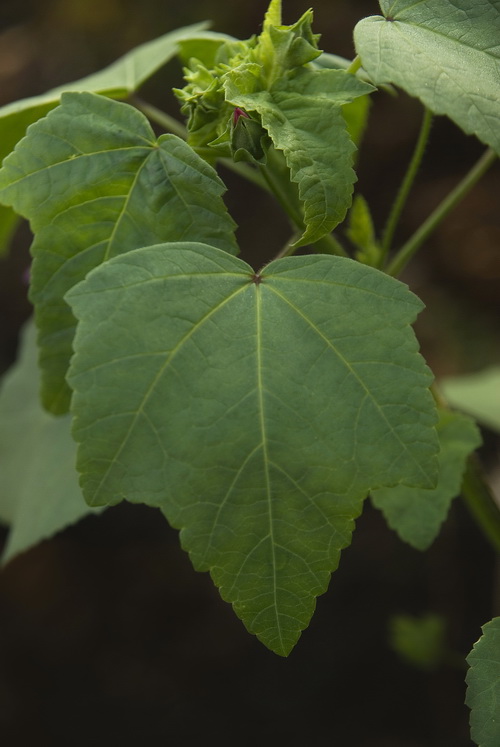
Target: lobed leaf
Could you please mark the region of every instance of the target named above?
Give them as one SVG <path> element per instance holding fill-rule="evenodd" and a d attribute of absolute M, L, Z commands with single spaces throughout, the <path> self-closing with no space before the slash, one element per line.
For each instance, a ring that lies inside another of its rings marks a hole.
<path fill-rule="evenodd" d="M 382 511 L 389 526 L 397 532 L 401 539 L 419 550 L 426 550 L 435 539 L 448 513 L 451 501 L 459 494 L 467 456 L 481 445 L 481 436 L 475 423 L 467 417 L 446 411 L 441 411 L 437 429 L 440 444 L 438 484 L 432 489 L 423 489 L 401 485 L 374 491 L 372 497 L 373 504 Z"/>
<path fill-rule="evenodd" d="M 466 676 L 467 688 L 466 703 L 471 710 L 470 721 L 472 738 L 479 747 L 498 747 L 500 740 L 500 617 L 495 617 L 482 628 L 483 635 L 475 644 L 467 659 L 470 668 Z"/>
<path fill-rule="evenodd" d="M 300 68 L 291 76 L 277 81 L 269 91 L 252 90 L 252 75 L 251 71 L 232 76 L 226 81 L 226 97 L 233 105 L 257 113 L 277 149 L 283 151 L 293 181 L 298 184 L 300 197 L 304 205 L 305 232 L 294 246 L 313 243 L 332 230 L 343 220 L 350 203 L 356 176 L 352 166 L 355 147 L 348 133 L 342 110 L 344 105 L 372 90 L 370 86 L 342 70 L 315 70 Z"/>
<path fill-rule="evenodd" d="M 91 93 L 63 94 L 61 106 L 31 127 L 27 135 L 5 161 L 0 174 L 0 199 L 29 219 L 34 233 L 31 298 L 34 303 L 39 336 L 42 396 L 45 407 L 56 414 L 68 410 L 70 394 L 65 378 L 72 348 L 75 320 L 63 299 L 64 293 L 97 265 L 115 255 L 164 240 L 205 240 L 226 251 L 236 253 L 234 225 L 222 201 L 224 186 L 214 170 L 193 152 L 189 146 L 175 135 L 163 135 L 157 140 L 146 118 L 132 107 Z"/>
<path fill-rule="evenodd" d="M 355 46 L 364 67 L 375 84 L 394 83 L 411 95 L 417 97 L 434 113 L 447 115 L 466 133 L 473 134 L 500 154 L 500 98 L 499 94 L 500 58 L 500 3 L 496 0 L 452 0 L 379 0 L 383 16 L 372 16 L 359 21 L 354 32 Z"/>
<path fill-rule="evenodd" d="M 90 505 L 114 504 L 124 499 L 160 507 L 173 526 L 181 529 L 181 540 L 197 570 L 209 570 L 224 599 L 231 602 L 248 629 L 278 654 L 288 654 L 314 611 L 315 597 L 325 591 L 342 549 L 349 544 L 354 522 L 369 489 L 402 483 L 432 487 L 436 478 L 435 406 L 427 387 L 431 379 L 410 326 L 422 304 L 404 285 L 380 272 L 347 259 L 330 256 L 291 257 L 270 263 L 259 276 L 240 259 L 200 243 L 173 243 L 137 250 L 103 264 L 66 295 L 79 321 L 69 377 L 82 488 Z"/>
<path fill-rule="evenodd" d="M 91 508 L 84 502 L 75 467 L 76 446 L 71 436 L 69 415 L 55 419 L 40 407 L 38 394 L 39 380 L 36 357 L 35 327 L 30 322 L 24 330 L 19 360 L 4 377 L 0 394 L 0 459 L 1 463 L 0 520 L 11 527 L 1 560 L 5 563 L 42 540 L 48 538 L 83 517 L 100 509 Z"/>

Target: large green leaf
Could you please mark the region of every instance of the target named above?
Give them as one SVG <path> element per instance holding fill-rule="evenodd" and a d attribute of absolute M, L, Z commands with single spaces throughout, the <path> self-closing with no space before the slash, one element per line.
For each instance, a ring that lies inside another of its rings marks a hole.
<path fill-rule="evenodd" d="M 33 324 L 28 324 L 24 332 L 19 361 L 4 377 L 0 394 L 0 461 L 2 465 L 0 475 L 0 520 L 11 527 L 1 560 L 6 562 L 18 554 L 96 510 L 89 507 L 84 501 L 75 468 L 76 446 L 71 436 L 69 415 L 58 418 L 50 415 L 41 408 L 38 395 L 39 379 L 36 358 L 35 329 Z"/>
<path fill-rule="evenodd" d="M 225 189 L 215 171 L 192 151 L 186 143 L 174 135 L 163 135 L 157 140 L 146 118 L 132 107 L 92 93 L 63 94 L 62 105 L 31 127 L 28 134 L 5 161 L 0 174 L 0 199 L 13 206 L 18 213 L 29 218 L 34 234 L 31 297 L 34 302 L 39 335 L 43 403 L 55 414 L 68 410 L 70 394 L 65 378 L 70 355 L 75 322 L 70 310 L 62 299 L 65 292 L 98 264 L 117 254 L 164 240 L 194 240 L 207 241 L 229 252 L 237 252 L 234 234 L 234 223 L 228 215 L 221 196 Z"/>
<path fill-rule="evenodd" d="M 470 721 L 472 738 L 479 747 L 498 747 L 500 741 L 500 617 L 496 617 L 482 627 L 483 636 L 474 644 L 473 649 L 467 658 L 470 668 L 467 674 L 467 690 L 466 703 L 471 709 Z"/>
<path fill-rule="evenodd" d="M 315 70 L 299 68 L 295 73 L 274 83 L 269 91 L 256 90 L 252 93 L 252 85 L 256 82 L 251 70 L 237 71 L 225 83 L 227 99 L 235 106 L 260 115 L 262 122 L 277 149 L 283 151 L 294 182 L 298 184 L 300 197 L 304 204 L 305 232 L 295 246 L 313 243 L 330 231 L 343 220 L 350 203 L 356 176 L 352 166 L 355 147 L 347 131 L 342 106 L 372 90 L 370 86 L 342 70 Z M 356 129 L 354 121 L 351 126 Z"/>
<path fill-rule="evenodd" d="M 357 24 L 354 34 L 356 49 L 366 70 L 375 84 L 394 83 L 422 101 L 433 112 L 446 115 L 467 133 L 471 133 L 500 153 L 500 99 L 499 90 L 500 68 L 500 0 L 420 0 L 379 0 L 383 16 L 367 17 Z"/>
<path fill-rule="evenodd" d="M 447 515 L 451 502 L 459 493 L 467 457 L 473 451 L 481 445 L 481 438 L 477 426 L 467 417 L 443 410 L 437 428 L 440 443 L 439 466 L 439 478 L 436 487 L 432 489 L 423 489 L 401 485 L 391 488 L 385 488 L 372 492 L 372 498 L 374 505 L 381 509 L 390 527 L 395 530 L 402 539 L 419 550 L 426 550 L 436 537 Z"/>
<path fill-rule="evenodd" d="M 493 366 L 478 373 L 447 378 L 440 381 L 440 388 L 451 406 L 464 411 L 473 416 L 481 423 L 489 428 L 500 432 L 500 366 Z"/>
<path fill-rule="evenodd" d="M 66 296 L 79 320 L 69 378 L 73 390 L 74 436 L 79 443 L 78 463 L 84 495 L 91 505 L 116 503 L 123 499 L 160 507 L 174 527 L 182 528 L 181 539 L 197 570 L 208 570 L 249 630 L 280 655 L 288 653 L 311 617 L 317 595 L 325 591 L 342 549 L 349 544 L 354 520 L 369 489 L 400 483 L 433 487 L 437 476 L 434 402 L 427 388 L 431 378 L 409 325 L 423 305 L 404 285 L 382 273 L 351 260 L 330 256 L 292 257 L 273 262 L 257 277 L 247 263 L 202 243 L 161 245 L 131 252 L 100 266 Z"/>

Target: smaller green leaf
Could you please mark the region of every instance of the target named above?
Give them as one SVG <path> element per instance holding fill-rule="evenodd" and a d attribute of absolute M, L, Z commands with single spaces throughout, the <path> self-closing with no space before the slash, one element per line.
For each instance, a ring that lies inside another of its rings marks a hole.
<path fill-rule="evenodd" d="M 498 123 L 500 116 L 499 78 L 500 70 L 500 3 L 496 0 L 481 2 L 473 0 L 437 0 L 416 2 L 412 0 L 379 0 L 383 16 L 371 16 L 360 21 L 354 29 L 355 45 L 363 66 L 375 84 L 394 83 L 411 95 L 417 97 L 434 113 L 447 115 L 466 133 L 473 134 L 500 154 L 500 130 Z"/>
<path fill-rule="evenodd" d="M 233 223 L 222 200 L 225 188 L 215 171 L 183 141 L 174 135 L 163 135 L 157 140 L 146 118 L 138 111 L 128 105 L 91 93 L 64 93 L 61 105 L 30 128 L 28 134 L 5 161 L 0 173 L 0 198 L 30 220 L 34 234 L 31 298 L 34 303 L 39 336 L 43 403 L 55 415 L 67 411 L 71 394 L 64 378 L 71 355 L 75 321 L 68 306 L 61 300 L 65 292 L 97 265 L 115 255 L 163 240 L 206 240 L 231 253 L 237 252 Z"/>
<path fill-rule="evenodd" d="M 41 408 L 38 398 L 39 379 L 36 361 L 35 327 L 31 323 L 26 326 L 23 336 L 19 360 L 5 376 L 0 393 L 0 458 L 1 464 L 0 519 L 11 527 L 1 560 L 3 563 L 87 515 L 97 511 L 88 507 L 82 496 L 75 467 L 76 446 L 70 434 L 70 417 L 54 418 Z"/>
<path fill-rule="evenodd" d="M 440 381 L 440 387 L 445 397 L 451 406 L 467 413 L 474 417 L 481 423 L 489 428 L 500 432 L 500 366 L 494 366 L 478 373 L 445 379 Z"/>
<path fill-rule="evenodd" d="M 483 635 L 475 644 L 467 659 L 470 666 L 466 679 L 467 687 L 466 703 L 471 710 L 470 721 L 472 738 L 479 747 L 497 747 L 500 743 L 500 617 L 496 617 L 482 627 Z"/>
<path fill-rule="evenodd" d="M 283 152 L 291 173 L 292 180 L 298 184 L 300 197 L 304 205 L 305 232 L 295 245 L 300 246 L 313 243 L 332 230 L 343 220 L 350 204 L 355 174 L 352 168 L 354 145 L 348 134 L 342 111 L 343 105 L 372 90 L 368 85 L 342 70 L 314 70 L 299 68 L 293 75 L 274 84 L 269 91 L 258 90 L 252 70 L 236 71 L 225 83 L 227 99 L 233 104 L 249 112 L 256 112 L 277 149 Z"/>
<path fill-rule="evenodd" d="M 375 506 L 382 511 L 390 527 L 395 530 L 402 539 L 417 549 L 426 550 L 436 537 L 443 522 L 447 515 L 452 499 L 459 494 L 461 482 L 467 456 L 481 445 L 481 438 L 478 430 L 473 421 L 464 416 L 442 410 L 437 428 L 440 444 L 438 485 L 432 489 L 422 489 L 401 485 L 391 488 L 384 488 L 372 492 L 372 500 Z"/>
<path fill-rule="evenodd" d="M 441 663 L 446 653 L 445 633 L 446 629 L 445 621 L 440 615 L 428 614 L 420 618 L 408 615 L 398 615 L 393 617 L 390 622 L 390 644 L 392 649 L 405 661 L 415 667 L 424 671 L 434 671 Z"/>

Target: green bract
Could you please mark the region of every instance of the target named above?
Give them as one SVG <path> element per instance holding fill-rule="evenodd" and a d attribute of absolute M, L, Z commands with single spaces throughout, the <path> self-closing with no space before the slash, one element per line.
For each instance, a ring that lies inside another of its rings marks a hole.
<path fill-rule="evenodd" d="M 305 230 L 296 246 L 313 243 L 329 232 L 343 220 L 350 204 L 355 174 L 352 168 L 354 145 L 344 117 L 344 106 L 372 90 L 369 85 L 340 69 L 318 69 L 308 64 L 322 53 L 317 48 L 318 37 L 311 32 L 312 12 L 308 11 L 292 26 L 281 26 L 280 3 L 272 2 L 267 14 L 262 34 L 245 42 L 221 44 L 216 52 L 214 68 L 209 69 L 199 60 L 193 59 L 184 74 L 189 85 L 176 92 L 183 105 L 182 110 L 188 117 L 188 142 L 208 161 L 231 156 L 238 160 L 246 159 L 265 163 L 267 150 L 271 143 L 284 154 L 293 182 L 297 182 L 304 213 L 302 223 Z M 364 117 L 358 114 L 353 116 L 350 129 L 355 137 L 359 137 Z M 236 107 L 251 115 L 248 123 L 235 118 Z"/>

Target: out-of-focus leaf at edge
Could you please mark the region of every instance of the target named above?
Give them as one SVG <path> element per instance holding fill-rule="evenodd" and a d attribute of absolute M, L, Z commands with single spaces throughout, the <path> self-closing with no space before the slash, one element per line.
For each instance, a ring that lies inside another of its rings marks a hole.
<path fill-rule="evenodd" d="M 260 284 L 252 283 L 253 269 L 239 259 L 207 245 L 186 243 L 160 245 L 130 252 L 100 265 L 66 295 L 79 321 L 74 342 L 75 353 L 68 377 L 73 390 L 74 436 L 79 443 L 78 463 L 84 495 L 91 504 L 117 503 L 121 498 L 160 507 L 174 527 L 181 528 L 181 539 L 197 570 L 210 570 L 223 598 L 231 602 L 249 630 L 280 655 L 288 654 L 313 613 L 316 596 L 326 590 L 331 572 L 336 568 L 341 548 L 349 544 L 354 521 L 370 488 L 403 482 L 431 487 L 437 477 L 434 401 L 427 388 L 432 377 L 421 356 L 410 324 L 423 305 L 404 285 L 382 273 L 347 259 L 322 255 L 281 259 L 265 266 Z"/>
<path fill-rule="evenodd" d="M 371 95 L 364 95 L 347 104 L 342 107 L 342 112 L 346 123 L 348 134 L 356 146 L 360 146 L 367 124 L 371 106 Z M 355 151 L 354 158 L 356 158 L 358 151 Z"/>
<path fill-rule="evenodd" d="M 194 58 L 198 60 L 208 69 L 212 69 L 215 65 L 216 55 L 218 50 L 223 43 L 229 41 L 235 41 L 235 38 L 225 34 L 211 31 L 205 31 L 197 34 L 196 38 L 192 38 L 180 41 L 179 40 L 177 57 L 186 65 L 190 59 Z"/>
<path fill-rule="evenodd" d="M 141 85 L 159 69 L 177 54 L 180 40 L 203 36 L 207 24 L 201 23 L 176 30 L 135 48 L 104 69 L 77 81 L 68 82 L 43 94 L 13 102 L 0 108 L 0 161 L 4 158 L 24 135 L 28 126 L 45 115 L 59 103 L 62 93 L 69 91 L 86 91 L 98 93 L 113 98 L 123 98 L 139 89 Z"/>
<path fill-rule="evenodd" d="M 225 82 L 227 100 L 249 112 L 257 112 L 277 149 L 283 151 L 294 182 L 298 184 L 300 197 L 304 205 L 304 221 L 306 230 L 295 246 L 313 243 L 332 230 L 342 221 L 350 204 L 353 187 L 356 176 L 352 168 L 355 147 L 347 131 L 342 109 L 344 105 L 369 92 L 373 89 L 355 77 L 340 70 L 316 70 L 299 68 L 293 76 L 276 82 L 269 91 L 252 91 L 252 75 L 250 71 L 237 72 Z"/>
<path fill-rule="evenodd" d="M 412 0 L 380 0 L 380 7 L 385 16 L 372 16 L 359 21 L 354 30 L 355 45 L 363 66 L 375 84 L 392 83 L 402 88 L 411 95 L 418 97 L 433 113 L 446 115 L 468 134 L 473 134 L 500 154 L 500 103 L 499 88 L 500 66 L 500 2 L 473 2 L 469 0 L 434 0 L 430 2 L 416 2 Z"/>
<path fill-rule="evenodd" d="M 393 616 L 390 621 L 389 642 L 392 649 L 405 661 L 415 667 L 424 671 L 434 671 L 442 662 L 444 657 L 447 652 L 445 639 L 446 627 L 445 620 L 439 615 L 430 613 L 420 617 L 416 617 L 402 614 Z"/>
<path fill-rule="evenodd" d="M 39 378 L 36 358 L 35 327 L 30 322 L 24 330 L 19 360 L 3 378 L 0 395 L 0 520 L 11 527 L 1 560 L 3 564 L 16 555 L 96 510 L 89 507 L 84 501 L 75 468 L 76 446 L 71 436 L 69 415 L 59 418 L 50 415 L 40 407 L 38 395 Z"/>
<path fill-rule="evenodd" d="M 85 276 L 95 265 L 119 253 L 168 240 L 197 240 L 209 242 L 228 252 L 237 253 L 233 223 L 221 198 L 225 188 L 215 171 L 182 140 L 174 135 L 163 135 L 157 140 L 145 116 L 128 105 L 91 93 L 64 93 L 60 106 L 30 128 L 28 134 L 5 161 L 0 173 L 0 199 L 13 206 L 18 213 L 30 219 L 35 238 L 32 248 L 31 299 L 34 303 L 39 339 L 43 405 L 56 415 L 67 411 L 71 394 L 65 376 L 71 355 L 75 321 L 69 308 L 62 299 L 66 291 Z"/>
<path fill-rule="evenodd" d="M 500 743 L 500 719 L 499 715 L 500 697 L 500 617 L 496 617 L 482 627 L 482 637 L 477 641 L 467 658 L 467 662 L 470 666 L 466 678 L 467 686 L 466 703 L 471 710 L 470 718 L 471 736 L 479 747 L 497 747 Z"/>
<path fill-rule="evenodd" d="M 480 423 L 489 428 L 500 432 L 500 366 L 493 366 L 478 373 L 468 375 L 452 377 L 444 379 L 439 382 L 440 388 L 448 403 L 453 407 L 463 411 L 476 418 Z"/>
<path fill-rule="evenodd" d="M 465 416 L 446 411 L 441 411 L 437 430 L 440 442 L 439 467 L 439 477 L 437 486 L 432 489 L 422 489 L 401 485 L 391 488 L 385 488 L 372 492 L 372 500 L 375 506 L 383 512 L 389 526 L 396 531 L 400 538 L 417 549 L 426 550 L 438 535 L 441 525 L 446 518 L 451 502 L 459 493 L 467 456 L 481 445 L 481 436 L 475 423 Z"/>

